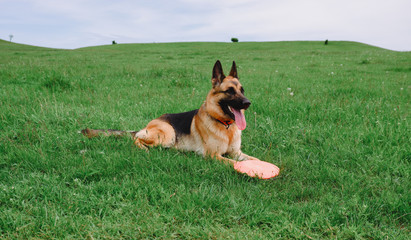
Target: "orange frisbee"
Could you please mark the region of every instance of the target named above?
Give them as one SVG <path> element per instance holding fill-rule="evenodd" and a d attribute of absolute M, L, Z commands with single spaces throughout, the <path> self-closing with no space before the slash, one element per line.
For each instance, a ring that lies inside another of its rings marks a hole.
<path fill-rule="evenodd" d="M 268 179 L 273 178 L 279 175 L 280 169 L 275 165 L 264 161 L 258 160 L 245 160 L 247 161 L 242 161 L 234 163 L 234 169 L 239 172 L 241 173 L 245 173 L 249 176 L 252 177 L 256 177 L 262 179 Z"/>

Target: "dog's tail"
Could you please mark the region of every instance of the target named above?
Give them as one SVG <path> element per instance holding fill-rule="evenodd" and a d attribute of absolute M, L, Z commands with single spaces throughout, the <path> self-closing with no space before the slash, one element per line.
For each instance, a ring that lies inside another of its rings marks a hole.
<path fill-rule="evenodd" d="M 117 137 L 130 136 L 134 139 L 137 132 L 138 131 L 126 131 L 107 129 L 91 129 L 87 128 L 82 130 L 81 129 L 80 133 L 89 138 L 91 138 L 101 136 L 113 136 Z"/>

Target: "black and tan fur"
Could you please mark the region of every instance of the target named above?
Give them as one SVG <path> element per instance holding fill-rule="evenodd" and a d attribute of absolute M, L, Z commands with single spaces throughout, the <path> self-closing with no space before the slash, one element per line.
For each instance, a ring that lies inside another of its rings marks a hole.
<path fill-rule="evenodd" d="M 236 160 L 254 160 L 257 159 L 241 152 L 241 132 L 236 123 L 232 108 L 237 109 L 243 113 L 251 103 L 244 95 L 244 89 L 239 81 L 235 61 L 233 64 L 229 76 L 224 75 L 220 61 L 217 61 L 214 66 L 212 76 L 212 88 L 209 92 L 205 101 L 199 109 L 187 112 L 174 114 L 165 114 L 149 122 L 147 126 L 138 132 L 128 132 L 112 130 L 96 130 L 86 129 L 81 132 L 88 137 L 93 137 L 100 134 L 109 135 L 126 135 L 130 134 L 133 138 L 136 145 L 143 149 L 154 146 L 172 147 L 178 149 L 188 151 L 193 151 L 204 156 L 209 156 L 230 164 L 234 164 Z M 232 159 L 225 157 L 229 155 Z"/>

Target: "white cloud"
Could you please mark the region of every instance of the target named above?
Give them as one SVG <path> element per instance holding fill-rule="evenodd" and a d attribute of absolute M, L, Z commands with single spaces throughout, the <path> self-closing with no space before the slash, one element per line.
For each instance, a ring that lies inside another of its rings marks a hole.
<path fill-rule="evenodd" d="M 359 1 L 349 0 L 345 1 L 325 0 L 312 1 L 294 0 L 286 1 L 254 0 L 228 0 L 224 1 L 182 0 L 177 1 L 123 0 L 118 1 L 98 0 L 83 1 L 79 0 L 64 1 L 52 0 L 25 0 L 0 1 L 0 38 L 13 34 L 17 42 L 44 46 L 70 48 L 103 44 L 108 44 L 113 40 L 120 42 L 156 42 L 179 41 L 229 41 L 231 37 L 237 37 L 242 41 L 316 40 L 347 40 L 358 41 L 398 50 L 411 50 L 411 16 L 408 12 L 411 7 L 411 2 L 406 0 L 376 1 L 365 0 Z"/>

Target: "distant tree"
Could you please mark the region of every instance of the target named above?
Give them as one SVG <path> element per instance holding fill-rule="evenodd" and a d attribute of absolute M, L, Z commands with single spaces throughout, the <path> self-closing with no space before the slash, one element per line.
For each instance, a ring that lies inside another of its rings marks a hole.
<path fill-rule="evenodd" d="M 113 40 L 112 42 L 112 46 L 113 45 L 117 44 L 116 41 Z"/>
<path fill-rule="evenodd" d="M 238 38 L 231 38 L 231 41 L 234 43 L 239 41 Z"/>
<path fill-rule="evenodd" d="M 326 45 L 328 45 L 328 39 L 326 39 L 324 43 Z"/>
<path fill-rule="evenodd" d="M 10 41 L 11 42 L 13 37 L 15 37 L 11 34 L 9 35 Z"/>

